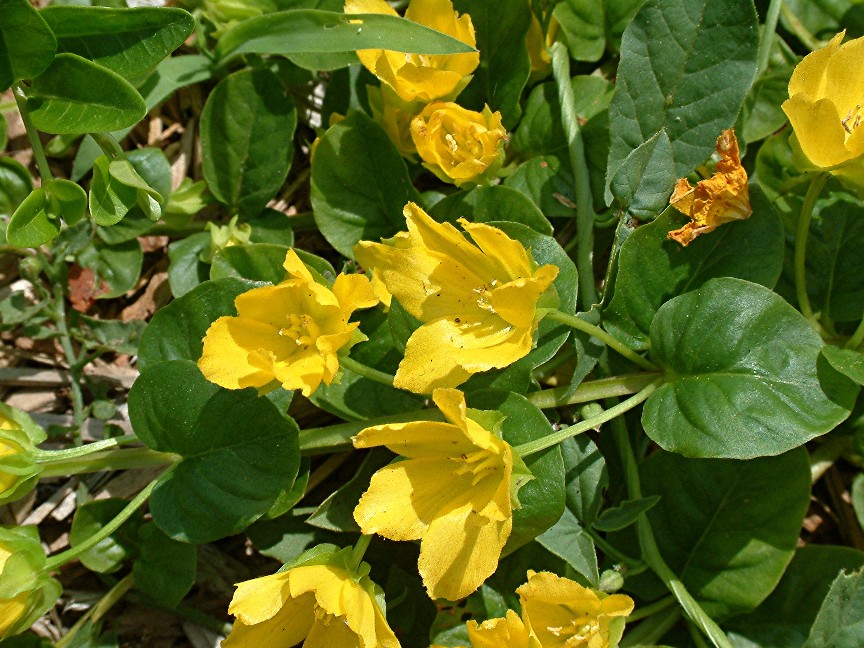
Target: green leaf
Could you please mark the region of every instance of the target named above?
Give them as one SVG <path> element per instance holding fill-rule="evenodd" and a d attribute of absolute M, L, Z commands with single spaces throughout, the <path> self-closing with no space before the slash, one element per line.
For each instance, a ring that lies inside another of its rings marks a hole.
<path fill-rule="evenodd" d="M 9 243 L 18 247 L 37 247 L 51 241 L 59 234 L 60 228 L 58 214 L 52 212 L 47 192 L 40 187 L 33 190 L 30 194 L 17 208 L 10 219 L 6 233 L 6 238 Z"/>
<path fill-rule="evenodd" d="M 128 79 L 139 77 L 155 68 L 161 61 L 183 43 L 193 30 L 194 20 L 190 13 L 178 8 L 166 7 L 146 7 L 118 9 L 103 7 L 65 6 L 48 6 L 40 13 L 56 35 L 58 51 L 73 53 L 105 67 Z"/>
<path fill-rule="evenodd" d="M 849 574 L 841 573 L 834 581 L 819 611 L 803 648 L 852 648 L 864 644 L 864 570 L 860 569 Z"/>
<path fill-rule="evenodd" d="M 394 235 L 406 227 L 402 210 L 409 201 L 420 203 L 420 197 L 411 181 L 404 161 L 383 129 L 364 114 L 355 112 L 329 129 L 319 140 L 311 175 L 311 200 L 316 224 L 327 241 L 345 257 L 353 258 L 353 247 L 361 240 L 377 241 Z"/>
<path fill-rule="evenodd" d="M 504 555 L 511 553 L 554 525 L 564 512 L 565 502 L 564 466 L 560 450 L 556 446 L 527 457 L 523 460 L 533 477 L 518 490 L 519 508 L 513 510 L 513 529 L 503 551 Z M 482 390 L 466 395 L 468 407 L 500 413 L 505 417 L 501 430 L 503 439 L 513 447 L 551 434 L 553 430 L 545 415 L 520 394 L 495 390 Z"/>
<path fill-rule="evenodd" d="M 88 339 L 87 346 L 108 350 L 127 355 L 138 355 L 138 343 L 147 324 L 142 320 L 131 320 L 127 321 L 107 319 L 98 319 L 81 315 L 79 324 L 86 333 Z"/>
<path fill-rule="evenodd" d="M 656 452 L 642 466 L 643 496 L 661 496 L 660 502 L 647 513 L 661 552 L 669 565 L 708 614 L 718 619 L 752 610 L 767 597 L 777 584 L 792 557 L 810 497 L 810 470 L 806 451 L 798 449 L 779 456 L 748 461 L 714 460 L 695 460 L 664 452 Z"/>
<path fill-rule="evenodd" d="M 295 239 L 290 216 L 281 211 L 269 208 L 265 208 L 262 212 L 246 220 L 253 229 L 249 239 L 253 243 L 264 243 L 289 247 L 293 247 Z"/>
<path fill-rule="evenodd" d="M 34 79 L 27 93 L 27 105 L 35 128 L 48 133 L 65 134 L 111 131 L 133 125 L 146 115 L 146 105 L 136 90 L 125 80 L 115 73 L 74 54 L 58 54 L 48 69 Z"/>
<path fill-rule="evenodd" d="M 864 473 L 859 473 L 853 480 L 850 494 L 854 511 L 859 524 L 864 529 Z"/>
<path fill-rule="evenodd" d="M 467 108 L 479 111 L 487 104 L 494 111 L 501 111 L 503 125 L 508 129 L 514 128 L 521 115 L 520 98 L 530 75 L 530 61 L 525 44 L 525 40 L 530 23 L 529 3 L 519 0 L 501 0 L 491 3 L 486 0 L 455 0 L 452 7 L 461 14 L 469 14 L 476 33 L 477 48 L 480 52 L 480 63 L 467 87 L 459 94 L 459 103 Z"/>
<path fill-rule="evenodd" d="M 785 242 L 783 228 L 773 208 L 761 192 L 754 187 L 751 196 L 754 213 L 749 219 L 727 223 L 709 234 L 701 236 L 685 248 L 667 238 L 667 233 L 676 227 L 677 212 L 670 209 L 651 223 L 637 228 L 626 240 L 620 250 L 619 264 L 613 297 L 603 312 L 604 326 L 608 331 L 634 348 L 645 348 L 652 319 L 659 308 L 670 298 L 698 288 L 711 278 L 729 276 L 747 280 L 770 288 L 774 286 L 781 272 Z"/>
<path fill-rule="evenodd" d="M 555 5 L 553 16 L 558 23 L 565 42 L 572 58 L 578 61 L 598 61 L 604 53 L 606 40 L 605 29 L 605 13 L 603 0 L 566 0 Z"/>
<path fill-rule="evenodd" d="M 34 77 L 42 73 L 52 63 L 57 47 L 57 42 L 52 32 L 38 11 L 26 0 L 0 0 L 0 91 L 7 90 L 15 81 Z"/>
<path fill-rule="evenodd" d="M 832 345 L 828 345 L 823 348 L 821 353 L 834 369 L 851 379 L 859 385 L 864 385 L 864 355 L 856 351 L 849 349 L 842 349 Z"/>
<path fill-rule="evenodd" d="M 749 144 L 768 137 L 780 129 L 788 120 L 780 105 L 788 98 L 788 84 L 792 71 L 791 67 L 785 66 L 777 69 L 770 69 L 755 82 L 742 107 L 740 118 L 742 126 L 739 131 L 743 141 Z"/>
<path fill-rule="evenodd" d="M 245 20 L 225 32 L 220 39 L 216 50 L 217 58 L 224 60 L 229 57 L 245 53 L 294 55 L 299 54 L 323 54 L 353 51 L 359 49 L 384 49 L 422 54 L 452 54 L 476 51 L 459 40 L 403 18 L 381 14 L 360 14 L 348 16 L 335 12 L 311 10 L 293 10 L 266 14 Z"/>
<path fill-rule="evenodd" d="M 573 195 L 573 179 L 569 167 L 569 163 L 556 156 L 549 155 L 534 157 L 519 165 L 513 174 L 505 178 L 504 185 L 515 189 L 526 195 L 548 218 L 572 218 L 575 213 L 571 200 L 569 205 L 562 199 Z"/>
<path fill-rule="evenodd" d="M 213 63 L 206 55 L 182 55 L 164 59 L 137 89 L 144 99 L 149 110 L 161 103 L 180 88 L 205 81 L 211 78 L 213 74 Z"/>
<path fill-rule="evenodd" d="M 594 588 L 600 587 L 600 579 L 596 551 L 593 540 L 585 531 L 570 508 L 566 508 L 560 519 L 553 526 L 537 537 L 537 542 L 553 554 L 563 559 L 578 573 L 585 577 Z"/>
<path fill-rule="evenodd" d="M 141 526 L 138 532 L 138 539 L 140 543 L 140 556 L 135 560 L 132 570 L 136 588 L 164 607 L 175 608 L 194 585 L 196 572 L 196 546 L 174 540 L 168 537 L 154 523 L 148 523 Z"/>
<path fill-rule="evenodd" d="M 160 479 L 151 496 L 150 505 L 154 521 L 169 537 L 183 542 L 204 543 L 240 532 L 267 512 L 281 492 L 291 487 L 299 467 L 299 430 L 293 420 L 281 415 L 268 399 L 259 398 L 255 389 L 228 391 L 206 380 L 191 360 L 174 360 L 157 365 L 139 376 L 129 394 L 129 416 L 139 438 L 152 449 L 179 454 L 183 458 Z"/>
<path fill-rule="evenodd" d="M 645 404 L 642 419 L 647 434 L 663 448 L 689 456 L 704 457 L 748 458 L 780 454 L 832 429 L 850 414 L 858 388 L 819 357 L 823 342 L 806 319 L 783 299 L 763 286 L 728 277 L 710 280 L 699 289 L 674 298 L 658 310 L 650 327 L 652 354 L 667 371 L 667 381 L 654 392 Z"/>
<path fill-rule="evenodd" d="M 236 278 L 227 278 L 216 281 L 205 282 L 156 312 L 141 338 L 138 362 L 139 368 L 142 372 L 163 362 L 180 359 L 196 361 L 200 358 L 203 349 L 202 340 L 210 324 L 221 316 L 236 315 L 234 301 L 238 295 L 254 288 L 257 284 Z"/>
<path fill-rule="evenodd" d="M 76 183 L 65 179 L 53 179 L 43 183 L 43 188 L 48 195 L 48 199 L 52 204 L 52 211 L 57 214 L 62 215 L 63 220 L 69 225 L 74 225 L 84 218 L 87 208 L 87 195 L 82 187 Z"/>
<path fill-rule="evenodd" d="M 847 547 L 811 544 L 798 549 L 778 585 L 767 599 L 754 611 L 746 615 L 736 617 L 724 624 L 735 644 L 745 646 L 754 645 L 764 648 L 786 648 L 803 645 L 821 604 L 839 571 L 860 568 L 864 563 L 864 553 Z"/>
<path fill-rule="evenodd" d="M 297 112 L 292 101 L 286 94 L 275 74 L 264 68 L 241 70 L 223 79 L 208 97 L 201 118 L 202 166 L 205 178 L 213 195 L 232 210 L 248 215 L 254 215 L 261 211 L 283 184 L 290 168 L 293 156 L 293 137 L 297 122 Z"/>
<path fill-rule="evenodd" d="M 753 3 L 733 0 L 646 0 L 624 34 L 615 92 L 610 108 L 611 147 L 608 160 L 606 201 L 613 199 L 608 187 L 629 154 L 665 128 L 671 142 L 676 175 L 683 177 L 712 154 L 716 139 L 722 130 L 732 126 L 755 75 L 759 28 Z"/>
<path fill-rule="evenodd" d="M 16 160 L 10 157 L 2 157 L 0 161 L 0 216 L 11 216 L 17 208 L 31 192 L 33 188 L 32 182 L 29 172 Z"/>
<path fill-rule="evenodd" d="M 827 41 L 844 28 L 848 28 L 855 32 L 854 36 L 861 35 L 862 16 L 860 4 L 855 0 L 787 0 L 783 3 L 788 6 L 795 21 L 799 21 L 803 27 L 819 40 Z M 797 25 L 790 25 L 790 18 L 781 11 L 781 23 L 785 29 L 795 33 Z"/>
<path fill-rule="evenodd" d="M 117 530 L 80 556 L 81 563 L 89 570 L 100 573 L 108 573 L 116 571 L 122 566 L 125 560 L 137 554 L 136 530 L 143 520 L 143 513 L 139 510 Z M 76 508 L 70 532 L 70 544 L 73 548 L 95 534 L 118 515 L 129 504 L 126 500 L 114 498 L 86 502 Z"/>
<path fill-rule="evenodd" d="M 480 186 L 468 191 L 460 191 L 446 197 L 435 204 L 429 212 L 437 221 L 455 223 L 459 217 L 473 222 L 506 221 L 520 223 L 542 234 L 553 235 L 553 228 L 541 211 L 522 193 L 514 189 L 499 185 L 492 186 Z"/>
<path fill-rule="evenodd" d="M 661 128 L 659 132 L 630 152 L 621 164 L 610 183 L 610 191 L 619 204 L 626 209 L 631 216 L 641 220 L 652 220 L 668 206 L 669 198 L 676 179 L 672 147 L 665 129 Z"/>
<path fill-rule="evenodd" d="M 176 297 L 181 297 L 209 278 L 210 266 L 200 260 L 200 254 L 211 246 L 211 235 L 207 232 L 200 232 L 173 242 L 168 246 L 168 254 L 170 262 L 168 269 L 168 277 L 172 293 Z"/>
<path fill-rule="evenodd" d="M 162 196 L 143 179 L 129 160 L 123 159 L 111 160 L 108 167 L 109 176 L 118 182 L 135 190 L 136 203 L 150 220 L 157 221 L 161 215 L 161 209 L 160 204 L 163 200 Z"/>
<path fill-rule="evenodd" d="M 606 509 L 598 519 L 594 522 L 593 527 L 599 531 L 608 532 L 620 530 L 634 523 L 642 513 L 646 512 L 657 504 L 659 500 L 658 495 L 634 500 L 624 500 L 619 506 Z"/>
<path fill-rule="evenodd" d="M 138 193 L 134 187 L 120 181 L 111 174 L 111 162 L 108 157 L 103 155 L 94 162 L 92 178 L 89 191 L 89 203 L 91 216 L 98 225 L 107 226 L 113 225 L 123 219 L 129 211 L 137 205 Z"/>
<path fill-rule="evenodd" d="M 605 460 L 595 443 L 583 434 L 566 440 L 560 444 L 565 467 L 566 505 L 582 525 L 591 525 L 596 518 L 603 503 L 603 492 L 608 485 L 608 477 Z"/>
<path fill-rule="evenodd" d="M 226 277 L 237 277 L 276 284 L 286 279 L 286 273 L 282 265 L 288 250 L 286 246 L 262 243 L 227 247 L 220 250 L 213 257 L 210 275 L 210 279 L 218 279 Z"/>
<path fill-rule="evenodd" d="M 108 299 L 120 296 L 132 289 L 135 285 L 140 275 L 143 262 L 143 254 L 139 241 L 133 240 L 118 244 L 107 244 L 98 239 L 94 239 L 80 254 L 78 261 L 81 266 L 93 270 L 95 285 L 99 286 L 104 281 L 105 292 L 100 293 L 97 298 L 102 299 Z"/>

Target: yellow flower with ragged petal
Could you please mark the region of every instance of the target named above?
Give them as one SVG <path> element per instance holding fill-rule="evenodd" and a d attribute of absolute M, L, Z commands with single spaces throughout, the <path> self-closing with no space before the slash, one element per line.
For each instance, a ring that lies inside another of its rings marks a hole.
<path fill-rule="evenodd" d="M 489 619 L 480 624 L 472 620 L 467 621 L 467 631 L 471 644 L 471 648 L 543 648 L 536 638 L 530 635 L 527 628 L 518 614 L 512 610 L 507 610 L 505 617 Z"/>
<path fill-rule="evenodd" d="M 338 275 L 331 289 L 317 283 L 308 269 L 293 250 L 288 250 L 284 264 L 288 279 L 276 285 L 256 288 L 238 296 L 235 301 L 238 315 L 221 317 L 210 326 L 203 341 L 203 352 L 198 364 L 205 378 L 227 389 L 255 387 L 264 392 L 275 380 L 288 390 L 299 389 L 308 397 L 322 382 L 329 385 L 337 374 L 339 367 L 338 353 L 358 339 L 355 335 L 358 324 L 347 321 L 356 309 L 374 306 L 378 301 L 367 278 L 362 275 Z"/>
<path fill-rule="evenodd" d="M 527 583 L 517 589 L 522 609 L 522 618 L 530 634 L 535 637 L 543 648 L 607 648 L 617 645 L 623 632 L 625 619 L 634 609 L 633 599 L 621 594 L 606 595 L 584 587 L 573 581 L 548 572 L 535 573 L 529 569 Z"/>
<path fill-rule="evenodd" d="M 549 264 L 538 267 L 524 247 L 497 228 L 486 224 L 459 221 L 474 241 L 470 242 L 453 225 L 435 221 L 413 202 L 404 209 L 408 230 L 380 244 L 362 241 L 354 249 L 356 260 L 380 278 L 406 311 L 423 323 L 410 337 L 395 377 L 395 386 L 418 393 L 429 393 L 436 387 L 457 387 L 475 373 L 508 366 L 529 353 L 533 344 L 533 334 L 543 310 L 537 307 L 547 303 L 557 306 L 557 295 L 552 285 L 559 268 Z"/>
<path fill-rule="evenodd" d="M 311 564 L 298 566 L 275 574 L 239 583 L 229 608 L 229 613 L 237 616 L 232 631 L 222 644 L 224 648 L 289 648 L 301 644 L 307 648 L 396 648 L 400 646 L 375 598 L 373 585 L 366 574 L 360 577 L 337 565 L 325 564 Z"/>
<path fill-rule="evenodd" d="M 504 160 L 504 143 L 508 135 L 502 125 L 500 112 L 492 113 L 487 106 L 482 112 L 471 111 L 451 102 L 435 102 L 430 104 L 410 122 L 410 133 L 423 165 L 443 181 L 461 186 L 467 183 L 487 183 L 492 180 Z"/>
<path fill-rule="evenodd" d="M 402 101 L 427 103 L 442 98 L 453 99 L 471 80 L 471 74 L 479 64 L 479 52 L 445 55 L 427 55 L 372 49 L 356 51 L 361 63 L 399 96 Z M 405 14 L 405 18 L 451 36 L 473 47 L 477 45 L 474 30 L 469 14 L 460 15 L 454 11 L 451 0 L 411 0 Z M 385 0 L 346 0 L 344 10 L 346 14 L 371 13 L 398 15 Z"/>
<path fill-rule="evenodd" d="M 790 98 L 781 105 L 792 125 L 798 146 L 809 162 L 804 170 L 824 170 L 849 181 L 860 190 L 864 188 L 864 87 L 864 36 L 842 44 L 845 31 L 836 35 L 826 46 L 807 55 L 795 68 L 788 87 Z"/>
<path fill-rule="evenodd" d="M 420 540 L 419 572 L 430 597 L 458 600 L 476 590 L 496 569 L 501 552 L 512 530 L 512 509 L 511 488 L 514 475 L 514 454 L 510 445 L 469 417 L 463 393 L 453 389 L 438 389 L 433 392 L 433 400 L 448 422 L 412 422 L 381 425 L 364 429 L 353 440 L 356 448 L 384 446 L 406 458 L 377 470 L 354 512 L 354 517 L 364 534 L 377 534 L 393 540 Z M 519 470 L 524 479 L 526 470 Z"/>
<path fill-rule="evenodd" d="M 700 181 L 694 188 L 685 177 L 679 180 L 670 199 L 670 205 L 682 213 L 690 217 L 691 221 L 678 230 L 669 232 L 668 237 L 685 247 L 697 237 L 712 231 L 724 223 L 748 218 L 752 212 L 749 197 L 747 174 L 741 163 L 737 140 L 732 129 L 723 130 L 716 142 L 716 149 L 721 158 L 715 166 L 715 173 L 711 178 Z"/>

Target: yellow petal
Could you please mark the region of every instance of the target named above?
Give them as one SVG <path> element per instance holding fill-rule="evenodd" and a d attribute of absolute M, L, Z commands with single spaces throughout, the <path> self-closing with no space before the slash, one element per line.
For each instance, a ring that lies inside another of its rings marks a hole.
<path fill-rule="evenodd" d="M 277 573 L 236 584 L 237 588 L 230 604 L 228 612 L 244 623 L 250 625 L 258 624 L 274 617 L 290 597 L 288 586 L 288 573 Z"/>
<path fill-rule="evenodd" d="M 24 592 L 8 599 L 0 599 L 0 638 L 6 638 L 8 632 L 25 614 L 29 597 L 29 592 Z"/>
<path fill-rule="evenodd" d="M 502 549 L 512 529 L 512 518 L 502 521 L 491 521 L 474 513 L 457 510 L 449 515 L 434 520 L 422 540 L 418 568 L 429 596 L 434 599 L 440 598 L 455 601 L 465 597 L 474 591 L 496 570 Z"/>
<path fill-rule="evenodd" d="M 317 619 L 310 630 L 308 638 L 303 644 L 303 648 L 365 648 L 369 644 L 364 644 L 359 636 L 350 629 L 345 619 L 340 617 Z"/>
<path fill-rule="evenodd" d="M 283 267 L 290 276 L 295 277 L 311 284 L 315 283 L 312 275 L 293 249 L 289 249 L 283 263 Z"/>
<path fill-rule="evenodd" d="M 850 111 L 856 114 L 861 114 L 861 110 L 864 106 L 864 76 L 861 71 L 864 60 L 864 38 L 857 38 L 843 44 L 838 48 L 829 59 L 825 82 L 825 96 L 831 99 L 837 108 L 841 118 L 845 117 Z M 836 35 L 832 42 L 837 39 Z"/>
<path fill-rule="evenodd" d="M 467 629 L 472 648 L 530 648 L 528 631 L 517 613 L 508 609 L 504 618 L 497 618 L 489 619 L 480 624 L 473 620 L 468 620 Z"/>
<path fill-rule="evenodd" d="M 790 79 L 788 89 L 790 97 L 803 92 L 813 100 L 826 96 L 827 77 L 828 65 L 830 59 L 841 43 L 845 34 L 845 30 L 832 38 L 828 45 L 809 54 L 796 66 Z"/>
<path fill-rule="evenodd" d="M 222 643 L 222 648 L 259 648 L 263 646 L 293 646 L 299 644 L 307 635 L 314 621 L 315 598 L 313 594 L 309 593 L 295 599 L 289 599 L 273 617 L 258 624 L 248 625 L 238 618 L 230 634 Z"/>
<path fill-rule="evenodd" d="M 482 223 L 472 223 L 461 217 L 459 222 L 483 252 L 498 263 L 501 270 L 497 275 L 503 274 L 511 279 L 530 277 L 535 265 L 529 254 L 521 243 L 511 238 L 501 229 Z"/>
<path fill-rule="evenodd" d="M 349 275 L 341 274 L 336 277 L 332 290 L 340 305 L 346 319 L 357 309 L 374 307 L 379 301 L 368 278 L 364 275 L 354 274 Z"/>
<path fill-rule="evenodd" d="M 782 108 L 788 117 L 797 137 L 802 150 L 809 160 L 818 167 L 826 168 L 846 162 L 851 157 L 845 146 L 846 134 L 841 123 L 841 117 L 832 101 L 826 98 L 813 102 L 801 93 L 793 96 L 782 104 Z"/>
<path fill-rule="evenodd" d="M 272 358 L 268 361 L 260 356 L 251 352 L 269 344 L 278 347 L 284 342 L 274 335 L 275 331 L 254 320 L 246 320 L 234 317 L 223 317 L 218 319 L 209 327 L 203 342 L 203 351 L 198 363 L 200 370 L 209 381 L 228 389 L 239 389 L 247 387 L 263 387 L 273 380 Z"/>
<path fill-rule="evenodd" d="M 385 446 L 395 453 L 408 458 L 455 456 L 475 449 L 462 430 L 448 423 L 423 421 L 383 425 L 367 428 L 353 438 L 354 446 L 358 448 Z"/>
<path fill-rule="evenodd" d="M 525 279 L 518 279 L 499 287 L 492 291 L 490 298 L 490 302 L 493 309 L 502 319 L 520 329 L 532 329 L 536 313 L 536 305 L 539 298 L 552 282 L 559 271 L 556 267 L 547 265 L 538 270 L 537 278 Z"/>

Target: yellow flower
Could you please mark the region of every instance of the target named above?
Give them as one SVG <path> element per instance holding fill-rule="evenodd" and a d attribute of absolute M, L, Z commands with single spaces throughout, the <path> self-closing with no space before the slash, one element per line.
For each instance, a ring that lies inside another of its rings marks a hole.
<path fill-rule="evenodd" d="M 327 564 L 306 564 L 263 577 L 239 583 L 228 611 L 237 617 L 232 632 L 222 644 L 224 648 L 290 648 L 301 643 L 307 648 L 396 648 L 400 646 L 376 600 L 374 586 L 366 575 L 359 577 L 338 566 Z"/>
<path fill-rule="evenodd" d="M 45 439 L 45 433 L 27 415 L 0 402 L 0 505 L 19 499 L 34 488 L 42 468 L 35 460 L 34 453 L 36 445 Z"/>
<path fill-rule="evenodd" d="M 477 52 L 447 55 L 430 55 L 403 53 L 387 50 L 372 49 L 357 51 L 357 55 L 364 66 L 385 84 L 392 88 L 402 100 L 408 102 L 417 101 L 426 103 L 443 98 L 455 98 L 471 79 L 470 75 L 479 64 L 479 56 Z M 405 14 L 406 18 L 451 36 L 473 47 L 476 43 L 474 29 L 469 14 L 460 16 L 453 9 L 451 0 L 411 0 Z M 346 14 L 373 13 L 398 15 L 385 0 L 346 0 L 344 10 Z"/>
<path fill-rule="evenodd" d="M 709 233 L 724 223 L 749 217 L 752 212 L 750 204 L 746 172 L 741 164 L 737 140 L 732 129 L 723 130 L 716 142 L 716 149 L 722 160 L 716 163 L 714 175 L 710 178 L 699 182 L 694 189 L 685 177 L 679 180 L 670 199 L 670 205 L 682 213 L 690 217 L 691 221 L 678 230 L 669 232 L 668 237 L 685 246 L 701 234 Z"/>
<path fill-rule="evenodd" d="M 0 438 L 0 465 L 5 457 L 11 457 L 21 455 L 24 451 L 20 445 L 11 439 L 4 438 Z M 19 480 L 19 475 L 10 473 L 0 469 L 0 495 L 10 490 Z M 0 429 L 10 429 L 4 428 L 0 427 Z"/>
<path fill-rule="evenodd" d="M 502 165 L 504 154 L 503 147 L 507 134 L 502 125 L 500 112 L 492 113 L 487 106 L 482 112 L 471 111 L 451 102 L 436 102 L 428 105 L 410 124 L 411 136 L 424 166 L 442 180 L 460 186 L 468 182 L 488 182 Z"/>
<path fill-rule="evenodd" d="M 864 108 L 864 38 L 858 38 L 841 45 L 845 31 L 836 35 L 827 46 L 808 55 L 796 66 L 789 83 L 789 99 L 781 105 L 792 125 L 798 146 L 814 168 L 830 172 L 864 187 Z"/>
<path fill-rule="evenodd" d="M 524 247 L 496 227 L 459 220 L 474 242 L 469 242 L 452 224 L 436 222 L 415 204 L 409 202 L 404 211 L 408 230 L 380 244 L 362 241 L 353 249 L 359 263 L 376 273 L 406 311 L 423 323 L 411 336 L 395 377 L 395 386 L 418 393 L 428 393 L 437 387 L 455 387 L 466 381 L 472 374 L 509 365 L 530 352 L 539 315 L 538 306 L 557 305 L 557 296 L 552 285 L 559 269 L 551 264 L 538 267 Z"/>
<path fill-rule="evenodd" d="M 13 625 L 23 617 L 27 609 L 27 605 L 29 597 L 29 592 L 25 591 L 9 598 L 0 598 L 0 638 L 6 638 Z M 8 559 L 12 554 L 6 547 L 0 546 L 0 574 L 2 574 L 5 565 Z"/>
<path fill-rule="evenodd" d="M 514 460 L 512 448 L 503 440 L 467 416 L 464 394 L 455 389 L 438 389 L 433 392 L 433 400 L 448 422 L 415 422 L 388 424 L 363 429 L 353 440 L 356 448 L 383 446 L 407 458 L 377 470 L 354 512 L 354 517 L 364 534 L 377 534 L 393 540 L 420 540 L 419 572 L 430 597 L 458 600 L 476 590 L 496 569 L 500 555 L 512 529 L 511 481 Z"/>
<path fill-rule="evenodd" d="M 625 618 L 633 611 L 634 603 L 629 596 L 618 594 L 607 596 L 584 587 L 575 582 L 548 572 L 535 573 L 529 569 L 527 583 L 517 589 L 522 607 L 522 617 L 529 631 L 539 642 L 543 648 L 606 648 L 611 645 L 615 647 L 623 632 Z"/>
<path fill-rule="evenodd" d="M 548 47 L 555 41 L 559 27 L 558 21 L 553 17 L 550 18 L 547 34 L 544 36 L 541 23 L 532 10 L 531 17 L 531 22 L 526 37 L 526 46 L 531 64 L 531 72 L 538 75 L 548 72 L 551 68 L 551 58 L 548 51 Z"/>
<path fill-rule="evenodd" d="M 410 124 L 417 112 L 422 106 L 404 102 L 389 88 L 385 86 L 381 87 L 367 86 L 367 93 L 374 120 L 381 125 L 401 155 L 412 160 L 417 151 L 411 136 Z"/>
<path fill-rule="evenodd" d="M 467 629 L 472 648 L 543 648 L 536 638 L 530 635 L 521 618 L 512 610 L 507 610 L 505 617 L 490 619 L 479 624 L 472 620 L 467 621 Z"/>
<path fill-rule="evenodd" d="M 368 279 L 361 275 L 339 275 L 330 289 L 318 283 L 293 250 L 288 250 L 284 264 L 289 278 L 276 285 L 256 288 L 242 294 L 235 300 L 238 316 L 221 317 L 210 326 L 203 341 L 203 354 L 197 365 L 208 380 L 228 389 L 239 389 L 248 387 L 267 388 L 275 379 L 287 390 L 299 389 L 308 397 L 322 381 L 329 386 L 339 369 L 338 352 L 352 343 L 358 324 L 348 322 L 355 309 L 370 307 L 378 303 Z"/>

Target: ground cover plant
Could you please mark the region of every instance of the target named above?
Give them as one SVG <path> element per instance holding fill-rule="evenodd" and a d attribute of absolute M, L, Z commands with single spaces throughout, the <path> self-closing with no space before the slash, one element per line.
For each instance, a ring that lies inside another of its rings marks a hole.
<path fill-rule="evenodd" d="M 0 646 L 447 647 L 840 647 L 864 645 L 864 426 L 858 398 L 864 374 L 864 6 L 859 0 L 407 0 L 191 0 L 168 6 L 128 6 L 121 0 L 40 3 L 0 0 L 0 341 Z"/>

